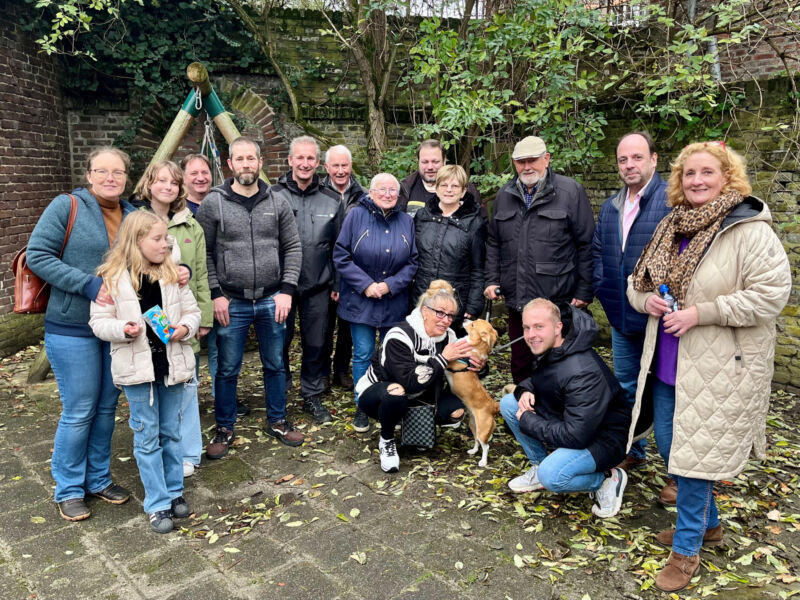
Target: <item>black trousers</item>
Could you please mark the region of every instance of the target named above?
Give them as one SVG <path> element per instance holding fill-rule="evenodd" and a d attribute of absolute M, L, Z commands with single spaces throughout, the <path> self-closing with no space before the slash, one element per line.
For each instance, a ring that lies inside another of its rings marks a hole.
<path fill-rule="evenodd" d="M 325 353 L 326 332 L 328 323 L 328 305 L 331 292 L 327 288 L 307 295 L 294 295 L 292 301 L 292 307 L 286 320 L 286 334 L 283 351 L 285 369 L 288 375 L 290 362 L 288 350 L 294 335 L 296 314 L 299 315 L 302 356 L 300 372 L 301 396 L 305 398 L 321 394 L 324 390 L 322 381 L 324 364 L 327 360 Z"/>
<path fill-rule="evenodd" d="M 406 395 L 392 395 L 387 391 L 392 382 L 378 382 L 365 390 L 358 398 L 358 405 L 368 416 L 378 421 L 381 426 L 381 437 L 388 440 L 394 438 L 395 427 L 402 419 L 408 410 L 409 400 Z M 454 422 L 450 415 L 454 411 L 465 408 L 460 399 L 451 392 L 447 386 L 438 394 L 436 422 L 441 425 Z M 430 389 L 423 395 L 410 401 L 414 403 L 418 400 L 428 403 L 435 402 L 436 390 Z"/>
<path fill-rule="evenodd" d="M 327 376 L 331 376 L 331 366 L 330 362 L 332 353 L 333 370 L 333 374 L 350 372 L 352 357 L 352 350 L 353 346 L 349 323 L 337 315 L 337 311 L 338 303 L 331 300 L 329 306 L 329 315 L 326 335 L 325 362 L 323 366 L 323 375 Z M 335 352 L 334 350 L 334 332 L 336 332 Z"/>

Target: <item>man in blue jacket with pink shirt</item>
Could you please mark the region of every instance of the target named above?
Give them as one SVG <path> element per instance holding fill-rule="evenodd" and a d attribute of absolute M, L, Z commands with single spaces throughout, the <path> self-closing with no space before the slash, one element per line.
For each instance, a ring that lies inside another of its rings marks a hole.
<path fill-rule="evenodd" d="M 592 247 L 594 265 L 593 276 L 593 289 L 607 316 L 612 329 L 613 363 L 615 374 L 625 392 L 630 405 L 634 405 L 647 317 L 631 308 L 626 296 L 627 279 L 658 224 L 670 210 L 666 203 L 666 183 L 656 171 L 657 155 L 653 139 L 647 132 L 637 131 L 625 134 L 619 141 L 616 151 L 618 173 L 624 187 L 605 201 L 600 210 Z M 620 465 L 626 472 L 646 465 L 645 440 L 639 440 L 633 444 L 628 455 Z M 676 492 L 670 479 L 660 498 L 663 503 L 674 505 Z"/>

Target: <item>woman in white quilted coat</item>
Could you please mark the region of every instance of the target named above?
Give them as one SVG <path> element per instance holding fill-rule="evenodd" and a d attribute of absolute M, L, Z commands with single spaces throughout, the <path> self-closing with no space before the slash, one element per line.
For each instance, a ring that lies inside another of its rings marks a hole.
<path fill-rule="evenodd" d="M 158 533 L 167 533 L 173 529 L 173 517 L 187 517 L 191 511 L 183 495 L 183 475 L 180 425 L 185 396 L 196 394 L 195 359 L 190 341 L 200 326 L 201 312 L 188 286 L 179 286 L 177 268 L 169 253 L 166 222 L 152 212 L 137 211 L 125 220 L 119 231 L 116 243 L 98 272 L 110 292 L 114 304 L 107 306 L 91 303 L 89 324 L 96 336 L 111 343 L 111 370 L 114 384 L 124 390 L 130 409 L 129 423 L 134 435 L 134 454 L 145 492 L 143 506 L 149 517 L 151 529 Z M 155 306 L 162 307 L 170 327 L 163 339 L 143 321 L 143 314 Z"/>
<path fill-rule="evenodd" d="M 678 487 L 676 529 L 658 533 L 657 540 L 673 550 L 656 580 L 656 587 L 669 592 L 683 589 L 700 568 L 699 547 L 722 543 L 722 530 L 713 495 L 713 481 L 733 478 L 744 468 L 753 447 L 760 458 L 765 453 L 765 425 L 773 368 L 776 319 L 788 300 L 792 285 L 788 258 L 771 225 L 771 213 L 764 202 L 752 196 L 743 159 L 720 142 L 693 143 L 682 150 L 672 168 L 667 194 L 673 211 L 661 222 L 628 280 L 628 298 L 635 309 L 649 315 L 630 440 L 639 415 L 652 414 L 656 443 Z M 677 303 L 676 310 L 658 292 L 663 283 Z"/>

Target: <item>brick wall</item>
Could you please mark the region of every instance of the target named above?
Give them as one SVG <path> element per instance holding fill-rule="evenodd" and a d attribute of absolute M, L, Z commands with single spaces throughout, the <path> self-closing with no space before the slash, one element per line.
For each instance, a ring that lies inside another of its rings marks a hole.
<path fill-rule="evenodd" d="M 25 327 L 12 326 L 11 321 L 22 322 L 11 313 L 13 302 L 13 280 L 9 265 L 15 252 L 25 244 L 32 229 L 45 206 L 56 195 L 70 189 L 69 152 L 66 117 L 58 83 L 58 66 L 54 59 L 38 54 L 32 39 L 14 25 L 23 9 L 15 2 L 4 4 L 4 17 L 0 22 L 0 222 L 3 228 L 0 238 L 0 356 L 5 354 L 4 347 L 12 345 L 20 346 L 38 341 L 41 336 L 41 318 L 25 319 Z"/>

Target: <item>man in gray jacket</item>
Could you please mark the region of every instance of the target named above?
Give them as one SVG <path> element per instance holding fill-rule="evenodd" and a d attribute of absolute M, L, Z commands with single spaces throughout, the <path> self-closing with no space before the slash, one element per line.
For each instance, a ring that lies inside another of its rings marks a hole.
<path fill-rule="evenodd" d="M 209 460 L 225 456 L 234 437 L 238 375 L 241 368 L 245 343 L 251 324 L 255 326 L 263 369 L 268 426 L 265 431 L 288 445 L 299 446 L 304 438 L 286 418 L 285 373 L 282 354 L 287 318 L 300 273 L 302 250 L 292 209 L 284 199 L 273 195 L 267 185 L 258 179 L 262 163 L 259 146 L 249 138 L 240 137 L 230 143 L 228 165 L 234 177 L 209 192 L 198 210 L 197 219 L 203 228 L 206 241 L 209 284 L 214 305 L 219 361 L 215 382 L 215 412 L 217 431 L 207 450 Z"/>
<path fill-rule="evenodd" d="M 302 354 L 300 373 L 301 394 L 304 410 L 311 414 L 316 423 L 326 423 L 332 420 L 330 413 L 322 404 L 324 365 L 329 306 L 329 300 L 338 300 L 338 281 L 332 259 L 334 246 L 344 217 L 344 210 L 339 194 L 321 185 L 316 170 L 319 165 L 319 147 L 312 137 L 302 136 L 291 140 L 288 161 L 291 168 L 271 189 L 273 196 L 288 203 L 295 216 L 303 253 L 302 269 L 286 324 L 287 329 L 283 353 L 285 367 L 289 368 L 289 348 L 294 332 L 295 314 L 299 311 Z"/>

